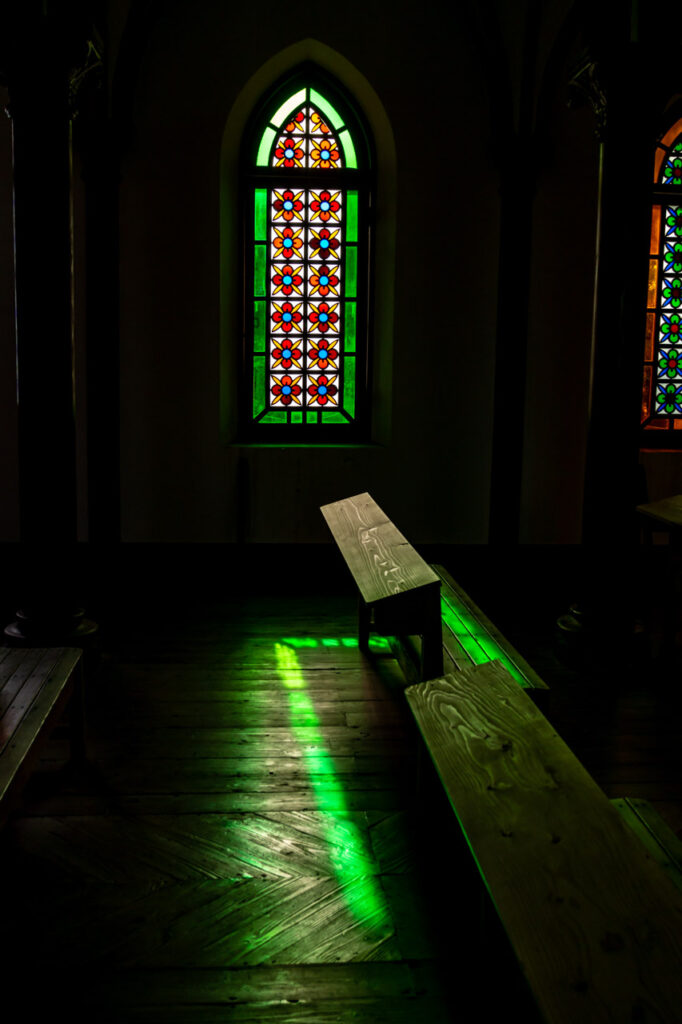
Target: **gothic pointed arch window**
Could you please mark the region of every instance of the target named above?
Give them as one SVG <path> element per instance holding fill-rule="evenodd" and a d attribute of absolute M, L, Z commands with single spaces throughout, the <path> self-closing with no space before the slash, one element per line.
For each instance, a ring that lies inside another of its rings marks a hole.
<path fill-rule="evenodd" d="M 658 139 L 654 157 L 653 194 L 651 224 L 641 417 L 644 446 L 654 448 L 677 448 L 682 446 L 682 117 Z"/>
<path fill-rule="evenodd" d="M 369 402 L 370 217 L 372 198 L 372 163 L 367 131 L 356 110 L 337 84 L 306 67 L 269 94 L 253 117 L 243 151 L 244 316 L 240 414 L 242 436 L 251 441 L 295 443 L 339 443 L 368 439 L 370 413 Z"/>

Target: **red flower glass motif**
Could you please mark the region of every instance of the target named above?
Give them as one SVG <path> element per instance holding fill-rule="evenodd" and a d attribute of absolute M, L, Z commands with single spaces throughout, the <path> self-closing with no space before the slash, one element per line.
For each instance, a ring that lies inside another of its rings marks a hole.
<path fill-rule="evenodd" d="M 299 311 L 301 303 L 293 306 L 291 302 L 284 302 L 280 305 L 273 302 L 274 310 L 272 314 L 273 325 L 273 331 L 281 330 L 288 333 L 293 330 L 300 331 L 301 329 L 300 324 L 302 320 L 302 315 Z"/>
<path fill-rule="evenodd" d="M 278 146 L 275 149 L 275 154 L 276 166 L 293 167 L 301 167 L 304 153 L 301 147 L 301 140 L 287 136 L 280 139 Z"/>
<path fill-rule="evenodd" d="M 330 129 L 326 123 L 322 119 L 317 111 L 313 111 L 311 115 L 311 131 L 326 134 L 330 134 Z"/>
<path fill-rule="evenodd" d="M 295 346 L 295 342 L 288 339 L 274 339 L 274 346 L 272 351 L 273 359 L 272 368 L 275 369 L 281 366 L 285 369 L 289 369 L 293 366 L 300 368 L 301 349 Z"/>
<path fill-rule="evenodd" d="M 339 268 L 331 268 L 326 265 L 313 266 L 310 278 L 311 295 L 318 295 L 325 297 L 330 294 L 337 295 L 338 293 L 337 286 L 339 282 L 339 277 L 333 272 Z"/>
<path fill-rule="evenodd" d="M 275 266 L 272 281 L 274 286 L 273 290 L 273 294 L 279 294 L 280 292 L 288 296 L 294 293 L 301 294 L 301 287 L 303 279 L 300 273 L 301 268 L 288 265 L 283 266 Z"/>
<path fill-rule="evenodd" d="M 332 220 L 339 221 L 338 211 L 341 209 L 341 205 L 338 201 L 339 191 L 333 194 L 328 191 L 324 190 L 317 193 L 313 192 L 310 204 L 310 208 L 312 212 L 312 220 L 318 219 L 325 222 Z"/>
<path fill-rule="evenodd" d="M 307 389 L 308 393 L 311 397 L 308 404 L 311 405 L 317 404 L 321 405 L 332 404 L 337 404 L 334 399 L 338 391 L 337 386 L 333 382 L 338 378 L 335 376 L 320 375 L 314 379 Z"/>
<path fill-rule="evenodd" d="M 326 339 L 316 339 L 311 341 L 311 347 L 309 351 L 309 369 L 316 369 L 325 370 L 329 368 L 333 369 L 337 369 L 336 360 L 338 356 L 338 351 L 331 346 L 335 343 Z"/>
<path fill-rule="evenodd" d="M 300 198 L 302 192 L 295 193 L 289 190 L 281 192 L 275 190 L 275 199 L 273 203 L 273 208 L 275 212 L 274 220 L 282 219 L 288 221 L 295 219 L 301 220 L 301 212 L 303 208 L 303 203 Z"/>
<path fill-rule="evenodd" d="M 271 392 L 274 397 L 273 404 L 280 403 L 287 406 L 293 403 L 301 405 L 299 396 L 303 390 L 299 384 L 301 376 L 294 378 L 289 375 L 284 375 L 280 377 L 272 377 L 274 382 L 271 386 Z"/>
<path fill-rule="evenodd" d="M 338 236 L 338 229 L 332 230 L 325 227 L 317 230 L 313 229 L 311 231 L 312 237 L 310 242 L 312 249 L 312 257 L 319 255 L 324 259 L 335 256 L 340 243 Z"/>
<path fill-rule="evenodd" d="M 276 228 L 273 244 L 276 251 L 275 256 L 280 255 L 287 259 L 291 259 L 302 246 L 301 229 L 295 230 L 292 226 L 287 226 L 281 229 Z"/>
<path fill-rule="evenodd" d="M 330 306 L 327 302 L 323 302 L 318 305 L 312 307 L 309 313 L 309 319 L 312 329 L 316 329 L 324 333 L 329 330 L 336 331 L 338 330 L 337 324 L 339 317 L 335 311 L 339 303 Z"/>
<path fill-rule="evenodd" d="M 288 122 L 285 126 L 284 131 L 289 134 L 296 132 L 301 132 L 304 130 L 305 112 L 304 110 L 300 110 L 291 121 Z"/>
<path fill-rule="evenodd" d="M 314 141 L 310 154 L 312 165 L 315 168 L 328 169 L 339 165 L 340 153 L 336 145 L 332 139 L 322 139 Z"/>

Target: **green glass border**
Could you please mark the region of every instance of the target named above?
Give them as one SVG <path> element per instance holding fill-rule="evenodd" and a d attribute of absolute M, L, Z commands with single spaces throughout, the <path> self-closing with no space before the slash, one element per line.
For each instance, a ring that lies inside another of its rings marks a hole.
<path fill-rule="evenodd" d="M 256 418 L 263 410 L 265 406 L 264 402 L 265 386 L 265 355 L 254 356 L 253 367 L 253 417 Z"/>
<path fill-rule="evenodd" d="M 301 410 L 291 411 L 291 423 L 302 423 L 303 419 L 303 413 Z"/>
<path fill-rule="evenodd" d="M 261 423 L 287 423 L 287 411 L 283 410 L 271 410 L 264 415 L 259 421 Z"/>
<path fill-rule="evenodd" d="M 267 303 L 264 301 L 254 301 L 254 353 L 264 353 L 266 350 L 266 341 L 265 343 L 267 315 L 266 312 Z"/>
<path fill-rule="evenodd" d="M 256 162 L 256 166 L 267 166 L 273 141 L 277 133 L 272 127 L 266 127 L 262 136 L 257 155 Z"/>
<path fill-rule="evenodd" d="M 267 189 L 257 188 L 254 192 L 254 240 L 258 242 L 263 241 L 267 241 Z"/>
<path fill-rule="evenodd" d="M 344 413 L 337 410 L 330 410 L 326 411 L 322 411 L 321 416 L 322 423 L 342 423 L 346 424 L 349 422 L 347 417 Z"/>
<path fill-rule="evenodd" d="M 350 417 L 355 418 L 356 394 L 356 360 L 354 355 L 346 355 L 343 361 L 343 409 Z"/>
<path fill-rule="evenodd" d="M 262 244 L 257 244 L 254 249 L 254 297 L 266 296 L 266 273 L 267 247 Z"/>
<path fill-rule="evenodd" d="M 305 87 L 296 93 L 290 96 L 288 100 L 281 105 L 270 120 L 271 124 L 275 125 L 277 129 L 281 129 L 282 126 L 294 109 L 305 104 L 307 96 L 307 88 Z"/>
<path fill-rule="evenodd" d="M 357 298 L 357 250 L 355 246 L 347 245 L 345 255 L 345 293 L 348 298 Z"/>
<path fill-rule="evenodd" d="M 356 301 L 346 301 L 344 305 L 344 352 L 348 354 L 356 352 Z"/>
<path fill-rule="evenodd" d="M 332 104 L 323 96 L 314 89 L 310 88 L 310 101 L 311 105 L 318 107 L 337 132 L 343 127 L 344 121 Z"/>
<path fill-rule="evenodd" d="M 358 241 L 358 192 L 355 190 L 348 190 L 346 197 L 346 241 L 350 243 L 354 243 Z"/>
<path fill-rule="evenodd" d="M 350 169 L 357 169 L 357 156 L 351 134 L 348 129 L 339 132 L 338 141 L 342 144 L 345 158 L 346 167 Z"/>

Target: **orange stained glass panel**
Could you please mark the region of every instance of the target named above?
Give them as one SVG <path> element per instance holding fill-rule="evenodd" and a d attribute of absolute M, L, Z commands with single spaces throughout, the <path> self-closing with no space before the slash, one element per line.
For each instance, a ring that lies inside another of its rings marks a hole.
<path fill-rule="evenodd" d="M 667 429 L 668 424 L 668 420 L 664 418 L 658 418 L 650 421 L 644 429 L 659 430 L 663 429 Z"/>
<path fill-rule="evenodd" d="M 657 297 L 658 273 L 658 260 L 650 260 L 649 267 L 648 296 L 647 306 L 650 310 L 656 307 Z"/>
<path fill-rule="evenodd" d="M 674 429 L 682 429 L 682 419 L 678 417 L 673 420 L 673 423 Z"/>
<path fill-rule="evenodd" d="M 652 208 L 652 220 L 651 231 L 650 254 L 655 255 L 659 254 L 660 241 L 661 205 L 654 205 Z"/>
<path fill-rule="evenodd" d="M 654 311 L 646 314 L 646 323 L 645 346 L 644 358 L 646 362 L 652 362 L 654 358 L 654 341 L 656 318 Z"/>
<path fill-rule="evenodd" d="M 652 366 L 645 366 L 643 372 L 642 403 L 642 412 L 641 419 L 643 423 L 650 416 L 651 408 L 651 394 Z"/>

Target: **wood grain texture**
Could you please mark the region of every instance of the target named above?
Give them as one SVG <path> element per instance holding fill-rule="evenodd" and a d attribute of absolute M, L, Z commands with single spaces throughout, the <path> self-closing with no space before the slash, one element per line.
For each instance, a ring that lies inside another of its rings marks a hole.
<path fill-rule="evenodd" d="M 409 867 L 410 823 L 404 812 L 413 792 L 415 737 L 399 671 L 390 657 L 367 658 L 354 646 L 337 642 L 353 635 L 355 604 L 349 597 L 344 615 L 329 616 L 319 599 L 241 602 L 238 608 L 216 608 L 199 623 L 173 620 L 134 632 L 127 619 L 113 644 L 105 628 L 99 674 L 86 696 L 93 763 L 86 774 L 64 765 L 68 750 L 62 737 L 50 742 L 20 810 L 0 836 L 0 872 L 13 883 L 3 891 L 3 915 L 12 922 L 11 944 L 4 957 L 3 1007 L 17 995 L 24 1019 L 60 1018 L 95 1022 L 146 1020 L 340 1021 L 413 1021 L 415 1012 L 432 1022 L 450 1019 L 445 999 L 420 970 L 436 953 Z M 45 1007 L 27 1005 L 45 994 Z"/>
<path fill-rule="evenodd" d="M 522 685 L 532 689 L 547 690 L 547 684 L 492 622 L 444 567 L 439 564 L 432 567 L 439 577 L 442 585 L 441 594 L 442 600 L 447 603 L 453 594 L 456 602 L 454 607 L 461 603 L 475 621 L 482 634 L 494 642 L 517 670 L 523 681 Z M 472 663 L 472 659 L 443 621 L 443 639 L 444 645 L 453 661 L 461 667 Z"/>
<path fill-rule="evenodd" d="M 615 798 L 611 802 L 623 819 L 639 838 L 647 851 L 660 866 L 665 870 L 667 875 L 678 888 L 682 890 L 682 842 L 648 801 L 631 798 Z"/>
<path fill-rule="evenodd" d="M 547 1022 L 679 1022 L 682 1003 L 682 896 L 646 851 L 565 744 L 501 665 L 493 663 L 408 688 L 408 700 L 510 941 Z"/>
<path fill-rule="evenodd" d="M 16 791 L 26 779 L 32 767 L 38 760 L 41 746 L 46 742 L 49 730 L 60 714 L 74 691 L 75 671 L 81 656 L 80 650 L 72 648 L 9 649 L 0 662 L 0 806 L 4 806 L 12 791 Z M 6 805 L 0 823 L 4 820 L 8 810 Z"/>
<path fill-rule="evenodd" d="M 321 510 L 339 548 L 357 584 L 364 601 L 372 606 L 388 597 L 407 593 L 421 587 L 438 586 L 437 576 L 375 502 L 367 492 L 323 506 Z"/>

